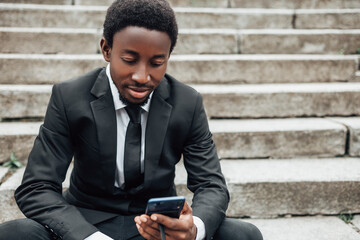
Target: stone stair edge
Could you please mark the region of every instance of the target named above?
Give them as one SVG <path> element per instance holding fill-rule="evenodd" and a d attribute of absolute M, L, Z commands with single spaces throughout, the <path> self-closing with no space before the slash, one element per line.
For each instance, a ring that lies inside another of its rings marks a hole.
<path fill-rule="evenodd" d="M 268 166 L 264 166 L 265 160 L 222 160 L 221 164 L 231 195 L 231 200 L 227 214 L 233 217 L 241 217 L 248 216 L 257 218 L 266 216 L 271 218 L 279 216 L 300 214 L 304 215 L 327 214 L 353 213 L 360 212 L 358 204 L 359 198 L 357 195 L 344 194 L 343 190 L 352 191 L 360 186 L 360 177 L 356 170 L 360 163 L 360 158 L 337 158 L 333 159 L 289 159 L 287 160 L 275 159 L 266 160 Z M 4 183 L 0 187 L 0 191 L 3 198 L 12 193 L 20 183 L 25 168 L 21 168 Z M 185 171 L 181 163 L 176 169 L 176 176 L 175 183 L 178 189 L 179 195 L 185 195 L 187 199 L 191 200 L 192 194 L 186 189 L 186 182 Z M 340 198 L 340 202 L 336 201 L 331 201 L 332 197 Z M 68 187 L 69 182 L 66 180 L 63 185 L 64 188 Z M 286 175 L 280 174 L 287 170 L 289 170 Z M 291 174 L 299 171 L 303 173 L 297 174 Z M 274 170 L 269 172 L 269 166 Z M 346 198 L 347 200 L 343 202 L 341 198 Z M 66 175 L 69 176 L 71 167 Z M 330 175 L 335 173 L 335 177 Z M 258 175 L 263 175 L 262 179 Z"/>
<path fill-rule="evenodd" d="M 359 227 L 354 229 L 354 221 L 348 224 L 341 220 L 336 216 L 296 216 L 291 217 L 286 217 L 274 219 L 243 219 L 243 221 L 249 222 L 257 226 L 262 232 L 264 239 L 269 240 L 289 240 L 287 239 L 296 240 L 310 239 L 323 240 L 360 240 L 360 235 L 358 231 Z M 359 215 L 355 215 L 355 219 L 359 219 Z"/>
<path fill-rule="evenodd" d="M 201 12 L 230 13 L 238 13 L 236 12 L 245 13 L 274 13 L 278 14 L 280 13 L 284 14 L 285 13 L 290 14 L 299 13 L 303 14 L 304 13 L 357 13 L 360 11 L 360 6 L 357 8 L 336 8 L 314 9 L 298 9 L 276 8 L 240 8 L 242 7 L 234 8 L 224 8 L 202 7 L 190 7 L 192 8 L 184 7 L 173 7 L 175 12 Z M 36 4 L 8 3 L 4 3 L 0 2 L 0 9 L 2 8 L 11 9 L 15 8 L 24 9 L 37 9 L 46 10 L 44 9 L 53 10 L 78 10 L 101 11 L 106 11 L 109 6 L 73 5 L 58 5 Z"/>
<path fill-rule="evenodd" d="M 355 55 L 350 55 L 286 54 L 204 54 L 190 55 L 175 55 L 171 56 L 168 66 L 168 73 L 172 74 L 185 83 L 220 83 L 224 84 L 243 83 L 275 83 L 298 82 L 328 82 L 351 81 L 355 78 L 355 73 L 359 67 L 359 56 Z M 0 79 L 1 84 L 10 83 L 52 83 L 62 81 L 78 76 L 97 67 L 107 65 L 101 54 L 81 54 L 77 55 L 61 54 L 0 54 L 0 68 L 6 69 Z M 22 71 L 17 70 L 20 66 Z"/>
<path fill-rule="evenodd" d="M 251 159 L 220 159 L 220 165 L 228 185 L 237 184 L 260 183 L 267 183 L 276 182 L 280 183 L 315 182 L 360 182 L 360 175 L 357 170 L 360 166 L 360 157 L 346 157 L 331 157 L 327 158 L 311 157 L 302 157 L 278 159 L 263 159 L 259 158 Z M 20 185 L 25 169 L 26 165 L 12 172 L 10 177 L 0 185 L 0 191 L 7 190 L 14 190 Z M 187 178 L 185 169 L 183 163 L 181 162 L 176 165 L 176 176 L 175 183 L 178 185 L 186 185 Z M 63 183 L 63 188 L 68 188 L 73 164 L 71 163 L 66 175 L 66 178 Z M 10 169 L 0 166 L 0 181 Z M 274 171 L 269 171 L 270 167 Z"/>
<path fill-rule="evenodd" d="M 287 34 L 293 35 L 297 34 L 306 35 L 337 34 L 360 34 L 360 29 L 246 29 L 224 28 L 179 28 L 179 34 L 214 34 L 235 35 L 250 34 L 257 35 L 255 34 L 272 35 L 289 35 Z M 76 34 L 81 33 L 98 34 L 102 34 L 103 29 L 99 28 L 87 28 L 55 27 L 12 27 L 0 26 L 0 32 L 11 32 L 18 33 L 16 32 L 33 33 L 53 33 Z"/>
<path fill-rule="evenodd" d="M 360 5 L 359 8 L 355 8 L 343 9 L 339 8 L 321 9 L 297 9 L 275 8 L 219 8 L 193 7 L 189 8 L 185 7 L 175 7 L 173 8 L 175 12 L 184 13 L 197 13 L 195 12 L 204 13 L 246 13 L 244 14 L 260 13 L 287 14 L 292 15 L 297 13 L 301 14 L 308 13 L 306 14 L 323 13 L 360 13 Z M 106 11 L 108 7 L 106 6 L 99 6 L 77 5 L 57 5 L 35 4 L 8 3 L 0 3 L 0 9 L 11 9 L 46 10 L 52 10 L 59 11 L 57 10 L 84 11 L 95 11 L 97 12 L 102 11 Z"/>
<path fill-rule="evenodd" d="M 308 93 L 327 92 L 356 92 L 360 91 L 360 82 L 314 82 L 310 83 L 270 83 L 248 84 L 187 84 L 202 94 L 209 94 L 236 93 L 275 93 L 279 92 L 282 93 L 286 92 L 295 93 L 300 93 L 304 92 Z M 47 93 L 51 92 L 53 84 L 0 84 L 0 91 L 32 92 L 39 93 Z"/>
<path fill-rule="evenodd" d="M 352 156 L 360 156 L 360 147 L 358 137 L 360 134 L 360 129 L 354 124 L 339 123 L 327 118 L 286 118 L 284 119 L 246 119 L 236 120 L 232 119 L 222 120 L 214 120 L 210 119 L 209 123 L 213 136 L 214 140 L 217 145 L 218 153 L 221 158 L 227 158 L 231 159 L 242 158 L 287 158 L 316 156 L 317 157 L 327 157 L 344 156 L 349 153 Z M 20 159 L 25 159 L 31 148 L 41 122 L 31 123 L 18 123 L 0 123 L 0 131 L 8 134 L 2 135 L 0 139 L 5 146 L 11 143 L 8 147 L 4 147 L 1 152 L 1 160 L 3 161 L 9 157 L 11 152 L 16 152 Z M 354 118 L 353 121 L 359 122 L 360 118 Z M 17 146 L 16 150 L 10 146 Z M 349 145 L 346 144 L 349 137 Z"/>
<path fill-rule="evenodd" d="M 179 61 L 188 60 L 201 61 L 208 60 L 206 61 L 219 60 L 258 60 L 267 60 L 265 61 L 274 60 L 329 60 L 351 60 L 360 61 L 360 55 L 352 54 L 354 55 L 329 54 L 323 55 L 325 54 L 179 54 L 177 55 L 172 55 L 169 61 L 174 60 Z M 4 58 L 15 59 L 92 59 L 102 59 L 102 54 L 98 53 L 99 54 L 33 54 L 11 53 L 0 53 L 0 59 L 6 59 Z"/>
<path fill-rule="evenodd" d="M 252 1 L 256 4 L 250 3 L 250 4 L 241 0 L 220 0 L 208 2 L 209 1 L 183 1 L 176 0 L 172 1 L 169 1 L 172 7 L 184 7 L 188 8 L 197 7 L 203 7 L 226 8 L 235 8 L 239 7 L 248 8 L 274 8 L 297 9 L 303 9 L 309 8 L 313 9 L 334 7 L 339 8 L 353 8 L 360 7 L 359 4 L 351 4 L 357 1 L 348 1 L 348 3 L 340 6 L 337 1 L 329 1 L 325 1 L 326 4 L 324 6 L 324 1 L 316 1 L 314 5 L 314 1 L 304 1 L 300 4 L 296 2 L 290 1 L 286 4 L 282 1 L 279 2 L 275 1 L 275 3 L 270 5 L 268 3 L 264 3 L 264 1 Z M 18 4 L 35 4 L 44 5 L 48 4 L 53 5 L 61 5 L 84 6 L 108 6 L 113 2 L 108 0 L 103 1 L 75 0 L 68 0 L 46 1 L 29 0 L 25 1 L 19 1 Z M 3 0 L 0 2 L 7 3 L 11 3 L 14 1 L 7 0 Z"/>
<path fill-rule="evenodd" d="M 304 11 L 296 13 L 294 10 L 280 9 L 216 9 L 212 8 L 204 9 L 193 9 L 175 9 L 179 26 L 181 29 L 185 26 L 193 28 L 209 27 L 209 22 L 211 28 L 218 27 L 226 28 L 229 26 L 239 29 L 264 28 L 280 28 L 329 29 L 329 28 L 350 29 L 357 28 L 359 21 L 360 9 L 344 9 L 344 11 L 336 10 L 324 12 L 319 11 L 318 15 L 314 15 L 314 11 L 308 13 Z M 80 27 L 92 27 L 101 28 L 104 18 L 105 10 L 100 11 L 95 8 L 88 8 L 88 10 L 81 8 L 65 8 L 62 10 L 49 5 L 48 11 L 42 5 L 40 10 L 33 6 L 25 6 L 22 8 L 10 7 L 11 5 L 0 5 L 0 10 L 3 16 L 2 21 L 4 26 L 34 26 L 32 25 L 61 27 L 65 26 Z M 56 16 L 63 17 L 62 21 L 54 22 L 45 22 L 40 20 L 31 15 L 32 11 L 34 13 L 42 13 L 41 16 L 50 18 Z M 66 11 L 70 14 L 64 15 Z M 22 14 L 18 18 L 17 14 Z M 11 23 L 9 19 L 14 19 Z M 198 18 L 196 21 L 192 18 Z M 329 18 L 331 20 L 329 25 Z M 83 13 L 83 16 L 79 13 Z"/>
<path fill-rule="evenodd" d="M 205 110 L 210 118 L 240 118 L 244 119 L 259 118 L 268 118 L 315 117 L 348 116 L 359 115 L 360 112 L 356 103 L 360 100 L 360 83 L 325 83 L 293 84 L 288 83 L 284 84 L 263 84 L 221 85 L 217 84 L 209 85 L 192 85 L 203 97 Z M 43 117 L 50 97 L 52 85 L 0 85 L 0 104 L 4 105 L 4 110 L 0 110 L 0 118 Z M 235 102 L 241 102 L 241 105 L 232 104 Z M 333 104 L 329 104 L 332 100 Z"/>
<path fill-rule="evenodd" d="M 276 130 L 276 128 L 280 129 L 284 127 L 284 123 L 288 122 L 291 127 L 296 127 L 298 130 L 303 129 L 301 130 L 307 129 L 312 126 L 312 129 L 324 130 L 327 129 L 333 129 L 334 127 L 337 129 L 344 129 L 342 121 L 348 121 L 346 123 L 356 124 L 360 127 L 360 116 L 350 116 L 348 117 L 328 117 L 316 118 L 312 117 L 302 118 L 280 118 L 246 119 L 209 119 L 210 126 L 215 128 L 211 131 L 217 132 L 226 131 L 226 129 L 230 129 L 235 126 L 245 126 L 250 127 L 253 132 L 256 128 L 256 126 L 260 126 L 261 131 Z M 2 121 L 0 124 L 0 134 L 6 133 L 8 129 L 8 134 L 14 135 L 20 134 L 22 130 L 26 129 L 30 130 L 31 134 L 38 134 L 38 129 L 43 122 L 42 121 L 28 122 L 16 122 L 18 121 L 10 122 Z M 318 122 L 317 126 L 313 125 Z M 288 131 L 291 128 L 287 127 Z"/>
<path fill-rule="evenodd" d="M 340 54 L 352 54 L 356 53 L 360 45 L 360 29 L 345 30 L 333 29 L 312 30 L 294 29 L 278 29 L 274 30 L 264 29 L 257 30 L 253 29 L 246 30 L 224 29 L 180 29 L 179 34 L 178 43 L 173 55 L 196 54 L 325 54 L 329 55 Z M 100 45 L 95 43 L 100 41 L 102 34 L 102 29 L 96 29 L 46 28 L 18 28 L 0 27 L 0 38 L 5 43 L 0 47 L 0 52 L 14 54 L 55 54 L 59 53 L 64 54 L 95 54 L 100 52 Z M 19 42 L 25 42 L 20 46 L 15 44 Z M 217 42 L 223 42 L 219 47 Z M 66 44 L 58 44 L 62 42 Z"/>

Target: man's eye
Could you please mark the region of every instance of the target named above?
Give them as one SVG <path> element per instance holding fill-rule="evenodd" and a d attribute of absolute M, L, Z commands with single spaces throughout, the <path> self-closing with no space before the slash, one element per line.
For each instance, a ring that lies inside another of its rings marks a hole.
<path fill-rule="evenodd" d="M 151 65 L 153 66 L 158 67 L 164 64 L 164 61 L 155 61 L 157 62 L 152 62 Z"/>
<path fill-rule="evenodd" d="M 136 59 L 130 58 L 122 58 L 123 61 L 127 63 L 131 63 L 129 64 L 134 63 L 136 62 Z"/>

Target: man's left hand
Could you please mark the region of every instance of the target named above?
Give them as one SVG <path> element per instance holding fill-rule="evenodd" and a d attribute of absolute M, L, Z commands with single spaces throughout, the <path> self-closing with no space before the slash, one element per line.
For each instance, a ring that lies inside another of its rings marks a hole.
<path fill-rule="evenodd" d="M 197 231 L 196 227 L 193 222 L 192 210 L 190 206 L 185 202 L 184 207 L 180 215 L 179 219 L 173 218 L 160 214 L 152 214 L 151 216 L 143 215 L 135 217 L 135 222 L 140 234 L 147 240 L 161 240 L 161 236 L 159 226 L 161 223 L 164 227 L 166 236 L 166 240 L 195 240 L 196 238 Z"/>

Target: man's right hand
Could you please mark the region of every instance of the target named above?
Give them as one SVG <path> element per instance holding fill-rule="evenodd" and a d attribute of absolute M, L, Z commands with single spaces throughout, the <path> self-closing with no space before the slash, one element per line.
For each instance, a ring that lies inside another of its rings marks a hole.
<path fill-rule="evenodd" d="M 151 216 L 143 215 L 135 217 L 136 225 L 141 235 L 148 240 L 161 240 L 161 237 L 159 228 L 159 224 L 163 225 L 165 229 L 166 239 L 169 240 L 196 240 L 197 229 L 193 221 L 192 210 L 190 206 L 186 202 L 180 215 L 179 219 L 170 217 L 160 214 L 152 214 Z"/>

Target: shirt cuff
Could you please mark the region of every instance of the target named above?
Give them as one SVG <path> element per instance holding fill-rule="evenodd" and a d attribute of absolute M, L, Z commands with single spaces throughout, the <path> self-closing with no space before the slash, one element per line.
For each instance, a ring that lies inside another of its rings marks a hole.
<path fill-rule="evenodd" d="M 96 232 L 84 239 L 85 240 L 113 240 L 113 239 L 104 234 L 99 231 Z"/>
<path fill-rule="evenodd" d="M 197 231 L 196 240 L 204 240 L 206 236 L 205 224 L 204 223 L 199 217 L 195 216 L 193 216 L 193 221 L 196 227 L 197 227 Z"/>

